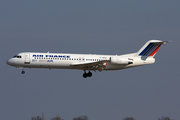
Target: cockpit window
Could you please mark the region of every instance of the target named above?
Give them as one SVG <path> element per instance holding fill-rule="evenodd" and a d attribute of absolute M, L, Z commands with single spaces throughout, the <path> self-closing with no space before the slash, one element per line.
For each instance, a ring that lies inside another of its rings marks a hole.
<path fill-rule="evenodd" d="M 16 55 L 12 58 L 23 58 L 19 55 Z"/>

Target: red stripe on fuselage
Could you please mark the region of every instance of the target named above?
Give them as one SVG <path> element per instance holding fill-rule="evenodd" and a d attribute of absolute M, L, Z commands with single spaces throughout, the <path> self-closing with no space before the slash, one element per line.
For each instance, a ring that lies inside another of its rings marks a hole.
<path fill-rule="evenodd" d="M 154 54 L 158 51 L 161 46 L 160 44 L 154 51 L 154 52 L 151 53 L 150 56 L 154 56 Z"/>

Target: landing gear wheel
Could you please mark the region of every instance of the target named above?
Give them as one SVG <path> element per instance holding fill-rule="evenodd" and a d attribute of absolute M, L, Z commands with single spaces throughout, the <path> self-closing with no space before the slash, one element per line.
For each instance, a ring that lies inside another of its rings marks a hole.
<path fill-rule="evenodd" d="M 84 78 L 88 78 L 87 77 L 86 71 L 83 75 Z"/>
<path fill-rule="evenodd" d="M 89 71 L 88 73 L 84 72 L 83 77 L 85 78 L 93 76 L 91 75 L 93 74 Z"/>
<path fill-rule="evenodd" d="M 87 73 L 88 77 L 91 77 L 92 75 L 92 73 L 90 71 Z"/>
<path fill-rule="evenodd" d="M 25 74 L 25 71 L 20 72 L 23 74 Z"/>

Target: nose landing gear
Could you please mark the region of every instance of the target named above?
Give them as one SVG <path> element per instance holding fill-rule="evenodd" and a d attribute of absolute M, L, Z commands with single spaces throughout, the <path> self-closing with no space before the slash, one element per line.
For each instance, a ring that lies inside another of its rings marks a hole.
<path fill-rule="evenodd" d="M 24 70 L 20 73 L 25 74 L 25 71 Z"/>
<path fill-rule="evenodd" d="M 24 68 L 22 67 L 16 67 L 17 69 L 21 69 L 22 70 L 21 73 L 24 74 L 25 74 Z"/>
<path fill-rule="evenodd" d="M 89 71 L 88 73 L 84 72 L 83 77 L 85 78 L 93 76 L 91 75 L 93 74 Z"/>

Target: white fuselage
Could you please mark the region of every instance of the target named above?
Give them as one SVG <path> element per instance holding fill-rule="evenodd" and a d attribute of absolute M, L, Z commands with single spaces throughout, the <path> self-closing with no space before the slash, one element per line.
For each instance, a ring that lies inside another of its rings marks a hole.
<path fill-rule="evenodd" d="M 101 72 L 103 70 L 117 70 L 129 68 L 139 66 L 150 64 L 154 63 L 155 61 L 154 57 L 161 46 L 161 45 L 169 42 L 171 41 L 151 40 L 150 40 L 146 42 L 146 43 L 138 52 L 129 54 L 121 55 L 106 55 L 86 54 L 75 54 L 55 53 L 51 53 L 47 52 L 47 53 L 26 52 L 20 53 L 12 58 L 6 61 L 7 64 L 22 69 L 22 74 L 24 74 L 25 73 L 24 68 L 39 68 L 58 69 L 75 69 L 84 70 L 83 78 L 91 77 L 92 75 L 91 71 L 97 71 Z M 87 74 L 86 71 L 90 71 Z"/>
<path fill-rule="evenodd" d="M 149 57 L 144 59 L 142 57 L 138 56 L 134 56 L 136 53 L 129 54 L 117 56 L 118 55 L 106 55 L 86 54 L 73 54 L 55 53 L 43 53 L 27 52 L 19 53 L 19 54 L 13 58 L 9 59 L 7 62 L 7 64 L 15 67 L 30 68 L 40 68 L 59 69 L 70 69 L 89 70 L 95 70 L 97 69 L 92 69 L 87 67 L 92 65 L 90 64 L 103 61 L 105 66 L 104 70 L 118 70 L 133 67 L 149 64 L 151 64 L 155 62 L 155 60 L 153 57 Z M 115 64 L 111 62 L 111 58 L 114 57 L 122 58 L 127 60 L 132 61 L 132 64 Z M 87 64 L 85 67 L 84 64 Z"/>

